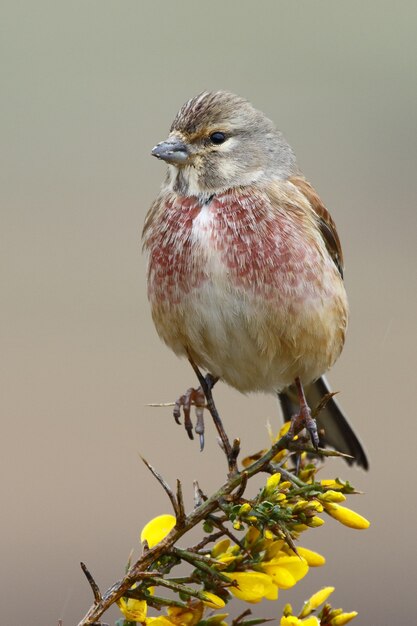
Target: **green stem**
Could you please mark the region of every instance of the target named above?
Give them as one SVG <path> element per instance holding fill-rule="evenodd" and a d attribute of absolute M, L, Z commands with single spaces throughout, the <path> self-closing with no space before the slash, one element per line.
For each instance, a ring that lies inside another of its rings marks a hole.
<path fill-rule="evenodd" d="M 190 553 L 184 550 L 178 548 L 174 548 L 173 551 L 174 553 L 184 560 L 188 562 L 196 568 L 208 575 L 212 578 L 217 578 L 223 582 L 230 583 L 230 579 L 222 574 L 222 573 L 214 569 L 204 562 L 208 559 L 199 560 L 194 558 L 196 556 L 194 553 Z M 218 562 L 214 559 L 209 559 L 213 564 L 218 565 Z"/>
<path fill-rule="evenodd" d="M 147 604 L 155 608 L 158 608 L 162 606 L 173 606 L 184 609 L 187 609 L 187 604 L 178 600 L 174 600 L 157 596 L 153 596 L 147 599 Z"/>
<path fill-rule="evenodd" d="M 160 578 L 154 578 L 150 581 L 155 585 L 162 586 L 177 592 L 177 593 L 181 593 L 191 597 L 194 597 L 202 601 L 207 601 L 207 598 L 204 592 L 200 592 L 190 587 L 176 583 L 171 580 L 168 580 Z M 230 580 L 227 581 L 230 583 Z"/>
<path fill-rule="evenodd" d="M 282 478 L 291 482 L 299 487 L 301 487 L 305 486 L 305 483 L 294 474 L 286 469 L 283 468 L 278 465 L 279 466 L 276 466 L 271 463 L 272 468 L 275 474 L 275 472 L 277 472 L 281 473 Z"/>

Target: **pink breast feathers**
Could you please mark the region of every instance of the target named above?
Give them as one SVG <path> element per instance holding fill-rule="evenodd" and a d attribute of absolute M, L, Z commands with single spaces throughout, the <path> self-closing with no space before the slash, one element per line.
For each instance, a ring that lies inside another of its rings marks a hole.
<path fill-rule="evenodd" d="M 307 248 L 307 239 L 303 220 L 295 220 L 289 207 L 272 207 L 265 193 L 241 192 L 237 195 L 227 194 L 213 198 L 212 211 L 216 213 L 215 226 L 212 232 L 213 244 L 219 252 L 230 273 L 231 279 L 235 284 L 267 299 L 285 297 L 288 302 L 288 297 L 294 301 L 302 300 L 317 288 L 317 275 L 316 270 L 319 254 L 311 245 Z"/>
<path fill-rule="evenodd" d="M 148 238 L 147 247 L 150 253 L 149 260 L 149 276 L 148 287 L 149 297 L 162 303 L 164 301 L 170 304 L 175 304 L 179 302 L 181 297 L 200 284 L 206 278 L 202 264 L 196 262 L 195 254 L 192 249 L 192 236 L 193 221 L 201 210 L 201 204 L 197 197 L 185 197 L 171 196 L 161 205 Z"/>
<path fill-rule="evenodd" d="M 267 197 L 263 194 L 240 190 L 215 196 L 208 205 L 202 205 L 196 197 L 169 199 L 158 216 L 158 225 L 154 225 L 152 234 L 149 239 L 150 257 L 149 273 L 151 294 L 160 301 L 167 300 L 172 304 L 210 278 L 205 262 L 207 250 L 216 253 L 228 274 L 232 285 L 267 298 L 291 297 L 295 300 L 306 297 L 308 291 L 314 292 L 317 287 L 317 274 L 315 268 L 319 255 L 313 248 L 307 256 L 306 239 L 287 211 L 272 208 Z M 205 220 L 197 220 L 200 233 L 200 245 L 196 245 L 193 229 L 194 221 L 202 210 L 210 212 Z"/>

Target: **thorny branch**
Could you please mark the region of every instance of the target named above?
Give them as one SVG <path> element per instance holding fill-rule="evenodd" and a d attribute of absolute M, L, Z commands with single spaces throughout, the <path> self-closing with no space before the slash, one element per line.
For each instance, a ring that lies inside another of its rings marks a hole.
<path fill-rule="evenodd" d="M 178 480 L 176 495 L 155 469 L 146 460 L 144 462 L 163 487 L 171 502 L 177 519 L 176 525 L 168 535 L 153 548 L 145 550 L 141 557 L 133 564 L 129 568 L 124 577 L 114 583 L 107 591 L 102 594 L 84 565 L 83 569 L 94 592 L 94 603 L 80 622 L 78 626 L 92 626 L 112 604 L 124 596 L 132 596 L 130 589 L 134 583 L 144 578 L 155 576 L 155 572 L 146 571 L 148 567 L 162 556 L 173 552 L 173 547 L 180 538 L 201 522 L 211 516 L 214 512 L 222 509 L 222 502 L 237 500 L 242 495 L 248 479 L 261 472 L 277 471 L 277 466 L 273 470 L 272 460 L 283 449 L 300 451 L 300 446 L 284 435 L 277 441 L 264 454 L 245 469 L 242 473 L 237 471 L 229 476 L 227 481 L 210 497 L 205 497 L 197 485 L 198 495 L 195 508 L 185 516 L 181 485 Z M 335 454 L 327 450 L 310 451 L 321 456 L 327 456 Z"/>

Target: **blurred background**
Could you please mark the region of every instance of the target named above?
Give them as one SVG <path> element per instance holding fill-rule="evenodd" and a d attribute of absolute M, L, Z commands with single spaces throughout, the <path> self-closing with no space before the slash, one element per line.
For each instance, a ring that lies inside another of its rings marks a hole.
<path fill-rule="evenodd" d="M 140 528 L 153 516 L 170 510 L 168 500 L 139 459 L 142 453 L 171 483 L 181 477 L 190 507 L 193 478 L 208 492 L 224 481 L 226 466 L 210 423 L 203 455 L 171 418 L 170 409 L 148 408 L 147 403 L 173 400 L 195 382 L 192 370 L 161 344 L 153 328 L 146 297 L 145 264 L 139 245 L 143 220 L 164 176 L 164 165 L 149 156 L 152 146 L 164 138 L 181 103 L 203 90 L 223 88 L 246 97 L 275 121 L 295 150 L 304 173 L 311 180 L 335 218 L 344 247 L 351 316 L 346 348 L 330 375 L 333 388 L 368 450 L 372 469 L 366 474 L 335 460 L 322 474 L 346 478 L 365 493 L 350 500 L 351 506 L 373 521 L 368 532 L 351 531 L 332 521 L 305 536 L 304 544 L 327 555 L 327 566 L 311 572 L 293 591 L 281 592 L 279 606 L 266 602 L 257 612 L 274 618 L 288 600 L 296 606 L 325 583 L 336 586 L 332 604 L 358 612 L 357 625 L 414 624 L 415 582 L 412 573 L 417 552 L 413 522 L 417 513 L 414 477 L 416 428 L 415 377 L 416 366 L 417 166 L 417 5 L 413 3 L 307 1 L 145 2 L 139 1 L 3 1 L 0 21 L 1 106 L 1 309 L 1 545 L 0 622 L 6 626 L 55 626 L 60 617 L 66 626 L 78 623 L 93 601 L 78 562 L 85 560 L 103 591 L 122 575 L 131 547 L 138 555 Z M 242 437 L 243 456 L 268 444 L 267 420 L 277 431 L 280 421 L 274 397 L 244 396 L 219 384 L 215 395 L 229 435 Z M 119 614 L 110 610 L 103 620 L 112 624 Z"/>

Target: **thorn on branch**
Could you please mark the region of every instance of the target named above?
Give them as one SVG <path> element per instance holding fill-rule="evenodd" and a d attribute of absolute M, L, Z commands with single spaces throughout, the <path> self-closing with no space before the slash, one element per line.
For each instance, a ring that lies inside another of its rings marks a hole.
<path fill-rule="evenodd" d="M 231 453 L 232 459 L 236 465 L 237 458 L 240 452 L 240 438 L 235 438 L 233 441 Z"/>
<path fill-rule="evenodd" d="M 203 492 L 200 488 L 198 482 L 194 480 L 193 484 L 194 490 L 194 508 L 196 509 L 204 503 L 207 499 L 207 498 Z"/>
<path fill-rule="evenodd" d="M 125 570 L 125 573 L 127 573 L 130 569 L 132 562 L 134 550 L 132 548 L 129 554 Z"/>
<path fill-rule="evenodd" d="M 165 407 L 170 407 L 175 406 L 176 403 L 174 402 L 167 402 L 163 403 L 149 403 L 144 406 L 150 407 L 154 407 L 158 408 Z"/>
<path fill-rule="evenodd" d="M 339 457 L 347 459 L 355 459 L 352 455 L 340 452 L 336 450 L 321 448 L 317 448 L 317 449 L 312 446 L 306 445 L 305 443 L 291 440 L 288 444 L 287 448 L 291 451 L 296 452 L 303 452 L 320 457 Z"/>
<path fill-rule="evenodd" d="M 191 548 L 187 548 L 188 553 L 189 552 L 201 552 L 201 551 L 204 547 L 210 543 L 214 543 L 224 535 L 223 531 L 222 530 L 207 536 L 206 536 L 197 544 Z"/>
<path fill-rule="evenodd" d="M 252 612 L 249 608 L 236 618 L 231 621 L 231 626 L 255 626 L 269 622 L 274 620 L 271 618 L 253 618 L 249 620 L 244 620 L 245 617 L 252 615 Z"/>
<path fill-rule="evenodd" d="M 186 517 L 185 513 L 183 495 L 181 481 L 177 478 L 177 485 L 176 498 L 178 510 L 177 519 L 177 527 L 183 527 Z"/>
<path fill-rule="evenodd" d="M 232 626 L 238 626 L 239 623 L 246 617 L 252 614 L 252 612 L 250 609 L 246 609 L 243 613 L 234 619 L 232 621 Z"/>
<path fill-rule="evenodd" d="M 140 457 L 152 474 L 157 480 L 161 485 L 170 499 L 177 521 L 181 518 L 183 522 L 184 516 L 183 511 L 181 511 L 176 498 L 172 490 L 168 484 L 152 465 L 143 457 Z"/>
<path fill-rule="evenodd" d="M 99 604 L 102 600 L 102 596 L 99 588 L 97 584 L 88 569 L 86 565 L 82 562 L 80 564 L 81 568 L 87 579 L 93 592 L 95 604 Z"/>
<path fill-rule="evenodd" d="M 285 537 L 286 542 L 290 548 L 294 551 L 297 556 L 299 556 L 296 546 L 291 535 L 285 525 L 281 523 L 278 523 L 278 526 L 281 531 Z"/>
<path fill-rule="evenodd" d="M 337 392 L 329 392 L 324 395 L 321 399 L 317 406 L 312 410 L 312 416 L 315 420 L 319 414 L 326 406 L 327 404 L 333 396 L 337 395 L 339 392 L 335 391 Z"/>

